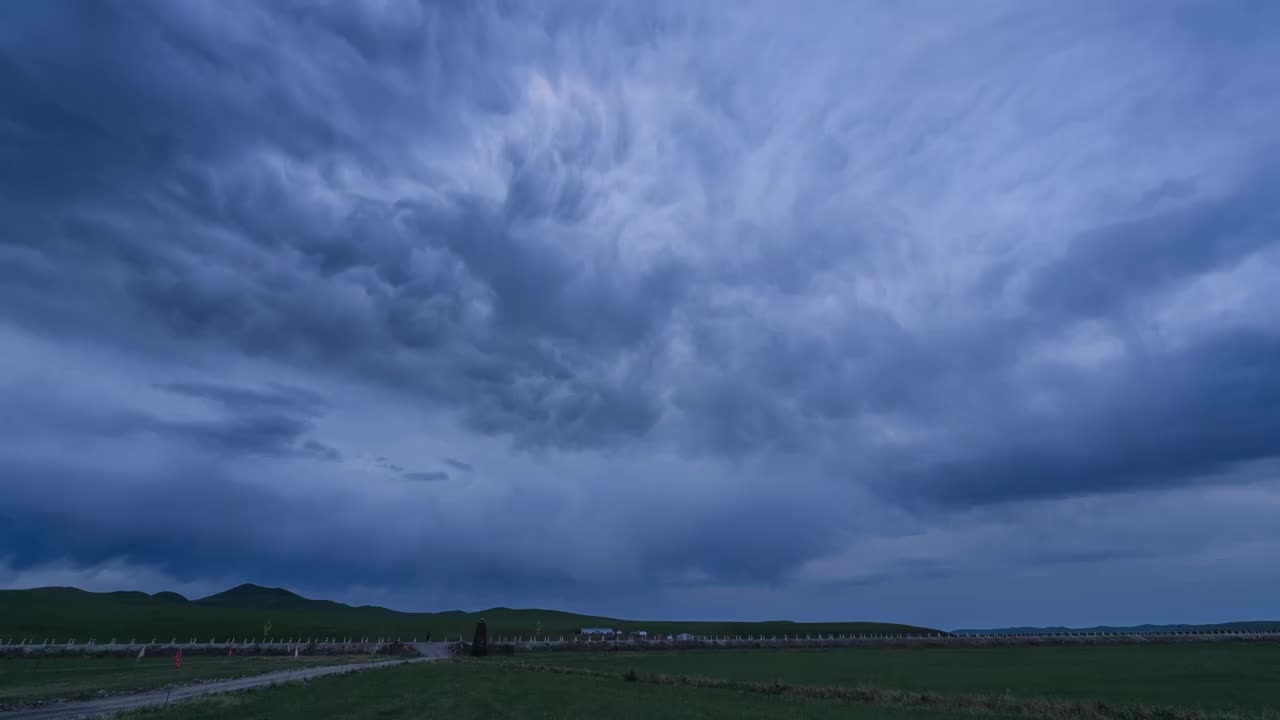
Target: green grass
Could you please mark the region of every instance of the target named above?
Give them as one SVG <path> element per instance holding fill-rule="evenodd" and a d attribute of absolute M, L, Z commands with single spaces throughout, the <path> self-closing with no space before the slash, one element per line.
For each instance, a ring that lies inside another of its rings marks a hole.
<path fill-rule="evenodd" d="M 194 602 L 173 594 L 148 595 L 140 592 L 92 593 L 70 588 L 0 591 L 0 637 L 42 641 L 49 637 L 65 643 L 69 638 L 144 642 L 197 639 L 264 638 L 264 624 L 271 622 L 273 638 L 306 637 L 355 637 L 416 639 L 470 638 L 481 616 L 487 620 L 491 637 L 570 635 L 583 627 L 601 626 L 624 630 L 643 629 L 654 633 L 735 634 L 882 633 L 923 631 L 918 627 L 884 623 L 697 622 L 633 621 L 548 610 L 495 608 L 479 612 L 404 613 L 373 606 L 354 607 L 328 601 L 306 599 L 283 590 L 244 586 Z"/>
<path fill-rule="evenodd" d="M 1186 645 L 962 648 L 775 650 L 586 653 L 560 652 L 521 656 L 507 662 L 528 662 L 616 671 L 706 676 L 753 682 L 783 681 L 792 685 L 856 687 L 860 685 L 951 694 L 972 693 L 987 694 L 1010 693 L 1019 697 L 1058 698 L 1244 711 L 1275 711 L 1280 705 L 1280 644 L 1222 644 Z"/>
<path fill-rule="evenodd" d="M 489 660 L 399 667 L 353 677 L 323 678 L 310 683 L 203 700 L 174 708 L 147 710 L 129 718 L 307 718 L 325 717 L 372 718 L 466 717 L 471 718 L 554 718 L 607 717 L 612 719 L 695 718 L 854 718 L 893 720 L 958 720 L 962 718 L 996 720 L 1239 720 L 1277 717 L 1274 709 L 1250 711 L 1167 706 L 1148 703 L 1050 700 L 999 692 L 946 695 L 933 692 L 896 691 L 870 687 L 826 687 L 721 679 L 690 675 L 664 675 L 642 672 L 544 666 Z"/>
<path fill-rule="evenodd" d="M 196 720 L 234 717 L 243 719 L 302 720 L 330 717 L 358 720 L 391 720 L 428 717 L 550 719 L 602 717 L 614 720 L 798 718 L 861 720 L 960 720 L 964 715 L 851 705 L 802 698 L 761 696 L 728 690 L 659 686 L 608 679 L 515 671 L 491 664 L 446 662 L 386 669 L 354 676 L 321 678 L 304 685 L 292 685 L 215 698 L 127 715 L 130 720 L 173 718 Z"/>
<path fill-rule="evenodd" d="M 133 692 L 175 684 L 259 674 L 279 670 L 309 666 L 370 661 L 370 656 L 318 656 L 297 658 L 263 657 L 185 656 L 180 669 L 176 669 L 171 656 L 145 658 L 136 662 L 134 658 L 80 657 L 0 658 L 0 707 L 30 704 L 57 698 L 78 699 L 93 697 L 104 691 L 111 694 Z"/>

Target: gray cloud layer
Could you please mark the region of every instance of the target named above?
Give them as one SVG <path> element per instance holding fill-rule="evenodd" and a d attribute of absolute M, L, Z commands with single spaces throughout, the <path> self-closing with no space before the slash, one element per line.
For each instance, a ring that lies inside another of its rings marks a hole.
<path fill-rule="evenodd" d="M 814 4 L 802 14 L 765 2 L 725 10 L 668 4 L 510 6 L 406 1 L 389 3 L 46 2 L 0 9 L 0 350 L 3 354 L 0 561 L 14 580 L 107 567 L 189 583 L 210 576 L 301 583 L 362 598 L 408 579 L 434 589 L 431 602 L 588 602 L 645 612 L 890 614 L 894 593 L 978 571 L 1013 577 L 1055 563 L 1086 573 L 1128 562 L 1135 578 L 1232 543 L 1280 544 L 1274 529 L 1243 538 L 1187 516 L 1195 504 L 1273 503 L 1280 432 L 1280 307 L 1270 298 L 1280 266 L 1278 94 L 1266 69 L 1280 58 L 1271 7 L 1110 6 Z M 1170 505 L 1194 540 L 1161 554 L 1101 508 L 1102 546 L 1075 547 L 1079 519 L 1063 508 L 1098 497 Z M 162 517 L 184 516 L 189 549 L 163 542 Z M 847 611 L 839 598 L 874 586 L 878 603 Z M 971 624 L 968 614 L 919 609 L 916 619 Z M 1047 525 L 1010 519 L 1011 507 L 1056 519 Z M 1013 536 L 1027 553 L 991 553 Z M 401 528 L 370 539 L 364 527 Z"/>

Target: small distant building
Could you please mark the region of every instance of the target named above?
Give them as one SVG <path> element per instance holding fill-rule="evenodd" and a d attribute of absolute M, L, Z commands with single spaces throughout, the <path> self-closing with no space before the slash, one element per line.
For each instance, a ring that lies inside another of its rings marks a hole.
<path fill-rule="evenodd" d="M 646 637 L 650 634 L 646 631 L 642 630 L 633 631 L 633 635 L 640 637 Z"/>
<path fill-rule="evenodd" d="M 688 633 L 680 633 L 675 636 L 675 640 L 682 641 L 690 641 L 694 639 L 692 634 Z"/>
<path fill-rule="evenodd" d="M 602 628 L 596 627 L 594 628 L 582 628 L 580 634 L 587 635 L 608 635 L 615 634 L 615 630 L 611 628 Z"/>

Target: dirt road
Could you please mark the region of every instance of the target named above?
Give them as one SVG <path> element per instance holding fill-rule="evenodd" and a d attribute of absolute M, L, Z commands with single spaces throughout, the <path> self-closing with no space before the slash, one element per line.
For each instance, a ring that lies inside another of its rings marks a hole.
<path fill-rule="evenodd" d="M 33 708 L 0 713 L 0 720 L 69 720 L 75 718 L 99 717 L 142 708 L 187 700 L 207 695 L 232 692 L 331 675 L 367 671 L 413 663 L 432 662 L 447 657 L 447 646 L 443 643 L 422 643 L 419 649 L 423 656 L 404 660 L 394 660 L 372 663 L 315 667 L 269 673 L 255 676 L 177 687 L 170 690 L 153 691 L 134 695 L 124 695 L 85 701 L 48 704 Z"/>

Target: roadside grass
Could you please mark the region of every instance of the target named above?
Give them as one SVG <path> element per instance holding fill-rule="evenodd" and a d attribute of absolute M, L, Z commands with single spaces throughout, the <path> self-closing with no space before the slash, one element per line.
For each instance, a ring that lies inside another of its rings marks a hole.
<path fill-rule="evenodd" d="M 179 718 L 193 720 L 233 717 L 249 720 L 314 720 L 325 716 L 357 720 L 392 720 L 433 717 L 546 719 L 605 717 L 611 720 L 719 719 L 745 718 L 877 720 L 957 720 L 968 716 L 869 706 L 853 706 L 816 699 L 760 695 L 733 690 L 651 685 L 602 677 L 526 672 L 489 662 L 443 662 L 386 669 L 347 677 L 331 677 L 131 713 L 120 718 L 130 720 Z"/>
<path fill-rule="evenodd" d="M 466 660 L 393 668 L 352 677 L 334 677 L 142 711 L 124 717 L 136 720 L 178 718 L 197 720 L 220 717 L 302 719 L 325 717 L 398 719 L 444 716 L 521 719 L 607 717 L 611 720 L 659 720 L 667 718 L 848 718 L 872 720 L 958 720 L 962 718 L 1072 720 L 1253 720 L 1278 717 L 1274 710 L 1223 710 L 1095 700 L 1046 699 L 1006 693 L 945 693 L 860 686 L 793 685 L 781 680 L 761 682 L 692 675 L 669 675 L 627 670 L 541 665 L 510 661 Z"/>
<path fill-rule="evenodd" d="M 1078 720 L 1280 720 L 1280 645 L 1249 644 L 1224 646 L 1068 647 L 776 650 L 685 652 L 538 653 L 507 658 L 469 659 L 389 668 L 353 676 L 331 677 L 133 713 L 130 718 L 413 718 L 446 715 L 487 718 L 564 718 L 605 716 L 613 720 L 669 718 L 836 718 L 956 720 L 960 718 Z M 287 659 L 245 658 L 236 660 L 290 666 Z M 172 659 L 158 658 L 162 677 L 173 676 Z"/>
<path fill-rule="evenodd" d="M 1032 718 L 1052 720 L 1238 720 L 1277 717 L 1272 713 L 1166 706 L 1136 703 L 1110 703 L 1098 700 L 1074 700 L 1017 696 L 1010 693 L 994 694 L 959 693 L 952 694 L 879 688 L 871 685 L 860 685 L 855 687 L 792 685 L 780 680 L 769 682 L 754 682 L 702 676 L 641 673 L 633 669 L 623 672 L 577 667 L 508 663 L 509 668 L 530 673 L 545 673 L 602 679 L 667 687 L 696 688 L 712 691 L 730 691 L 767 697 L 782 697 L 805 701 L 820 700 L 874 707 L 878 710 L 925 711 L 953 716 L 966 715 L 997 718 Z"/>
<path fill-rule="evenodd" d="M 365 655 L 355 656 L 253 657 L 193 656 L 184 657 L 181 669 L 176 669 L 172 656 L 148 657 L 136 662 L 134 658 L 78 656 L 74 657 L 0 658 L 0 708 L 37 704 L 56 699 L 86 699 L 106 694 L 123 694 L 180 684 L 254 675 L 285 669 L 369 661 L 373 659 Z"/>
<path fill-rule="evenodd" d="M 520 655 L 497 662 L 537 664 L 621 673 L 627 672 L 716 678 L 752 683 L 782 683 L 795 686 L 854 688 L 865 686 L 948 695 L 966 694 L 1153 705 L 1280 714 L 1280 644 L 1043 647 L 777 650 L 582 653 L 562 652 Z"/>

